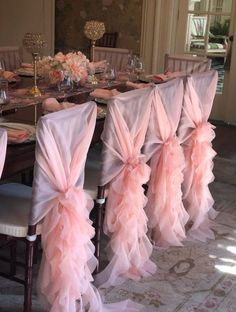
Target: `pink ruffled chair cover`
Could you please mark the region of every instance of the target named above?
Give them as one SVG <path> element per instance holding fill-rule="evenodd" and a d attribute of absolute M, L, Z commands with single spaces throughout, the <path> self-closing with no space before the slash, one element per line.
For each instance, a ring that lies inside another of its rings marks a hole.
<path fill-rule="evenodd" d="M 146 203 L 146 199 L 142 185 L 149 181 L 150 169 L 146 163 L 146 157 L 140 153 L 143 145 L 150 116 L 150 98 L 151 88 L 145 88 L 124 93 L 114 97 L 110 102 L 108 108 L 108 113 L 102 138 L 104 144 L 103 155 L 103 165 L 101 181 L 101 185 L 108 185 L 109 189 L 105 212 L 104 231 L 111 238 L 107 248 L 110 262 L 104 270 L 96 276 L 95 281 L 97 286 L 107 287 L 111 285 L 116 285 L 121 283 L 128 278 L 135 280 L 139 280 L 142 276 L 147 276 L 155 272 L 157 266 L 149 259 L 152 252 L 152 246 L 147 236 L 147 219 L 144 209 Z"/>
<path fill-rule="evenodd" d="M 3 129 L 0 128 L 0 177 L 1 177 L 5 161 L 6 154 L 7 142 L 7 131 Z"/>
<path fill-rule="evenodd" d="M 150 160 L 151 172 L 151 177 L 149 183 L 147 195 L 148 199 L 147 205 L 145 209 L 148 217 L 148 225 L 151 230 L 151 234 L 154 244 L 158 246 L 167 246 L 171 245 L 178 246 L 182 245 L 182 241 L 185 237 L 185 226 L 189 217 L 183 206 L 182 197 L 181 185 L 183 181 L 183 170 L 185 165 L 183 152 L 179 140 L 176 135 L 176 132 L 180 118 L 182 106 L 183 94 L 183 81 L 178 78 L 167 83 L 156 86 L 152 94 L 152 109 L 150 122 L 145 141 L 144 152 Z"/>
<path fill-rule="evenodd" d="M 204 241 L 208 238 L 215 238 L 210 228 L 209 218 L 215 218 L 216 213 L 213 207 L 214 201 L 207 185 L 215 179 L 212 172 L 213 166 L 213 159 L 216 154 L 212 147 L 212 141 L 215 137 L 214 128 L 208 121 L 209 116 L 211 111 L 216 90 L 218 76 L 217 71 L 213 70 L 203 73 L 196 73 L 187 78 L 184 95 L 184 101 L 182 114 L 178 134 L 180 139 L 183 143 L 186 165 L 184 172 L 183 194 L 184 204 L 189 214 L 193 224 L 188 234 L 192 237 Z"/>
<path fill-rule="evenodd" d="M 89 213 L 93 206 L 93 200 L 83 191 L 84 169 L 87 153 L 94 130 L 97 112 L 96 104 L 92 101 L 70 109 L 46 115 L 40 119 L 37 128 L 37 141 L 35 175 L 33 189 L 33 206 L 29 224 L 33 225 L 42 220 L 42 238 L 43 254 L 38 281 L 38 289 L 47 310 L 58 312 L 62 311 L 67 312 L 84 311 L 85 307 L 89 304 L 89 311 L 100 311 L 102 304 L 98 293 L 91 283 L 93 279 L 91 274 L 97 265 L 97 261 L 94 256 L 94 247 L 90 239 L 94 236 L 94 229 L 89 218 Z"/>

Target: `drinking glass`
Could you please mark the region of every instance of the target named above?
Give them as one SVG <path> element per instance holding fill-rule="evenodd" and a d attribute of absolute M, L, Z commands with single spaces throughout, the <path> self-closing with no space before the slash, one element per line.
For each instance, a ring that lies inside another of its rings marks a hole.
<path fill-rule="evenodd" d="M 135 67 L 135 71 L 137 74 L 137 79 L 139 80 L 142 75 L 143 75 L 145 71 L 144 67 L 144 63 L 139 59 L 137 59 L 136 62 Z"/>
<path fill-rule="evenodd" d="M 105 80 L 107 81 L 108 87 L 111 87 L 112 86 L 112 82 L 116 79 L 116 72 L 115 68 L 110 65 L 107 65 L 107 66 L 104 76 Z"/>
<path fill-rule="evenodd" d="M 10 101 L 9 95 L 8 92 L 8 81 L 6 80 L 0 80 L 0 115 L 2 115 L 2 110 L 4 106 L 5 105 L 9 103 Z"/>
<path fill-rule="evenodd" d="M 0 76 L 2 76 L 2 74 L 5 70 L 5 62 L 3 58 L 0 58 Z"/>

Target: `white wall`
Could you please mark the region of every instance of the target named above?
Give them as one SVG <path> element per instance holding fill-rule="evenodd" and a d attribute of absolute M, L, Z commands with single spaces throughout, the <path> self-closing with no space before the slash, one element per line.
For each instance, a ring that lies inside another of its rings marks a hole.
<path fill-rule="evenodd" d="M 6 46 L 11 45 L 18 46 L 22 46 L 22 40 L 26 32 L 38 32 L 43 34 L 46 42 L 46 46 L 43 52 L 44 55 L 49 55 L 54 53 L 54 4 L 55 0 L 0 0 L 0 46 Z M 24 60 L 27 61 L 31 60 L 30 56 L 24 49 Z"/>

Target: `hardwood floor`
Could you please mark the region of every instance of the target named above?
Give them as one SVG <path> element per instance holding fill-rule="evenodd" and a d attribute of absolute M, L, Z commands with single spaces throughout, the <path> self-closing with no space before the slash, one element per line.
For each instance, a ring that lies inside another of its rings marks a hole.
<path fill-rule="evenodd" d="M 217 152 L 218 156 L 225 158 L 235 160 L 236 162 L 236 126 L 230 126 L 226 124 L 220 124 L 216 122 L 212 122 L 216 127 L 215 131 L 216 135 L 215 139 L 213 141 L 213 147 L 216 152 Z"/>

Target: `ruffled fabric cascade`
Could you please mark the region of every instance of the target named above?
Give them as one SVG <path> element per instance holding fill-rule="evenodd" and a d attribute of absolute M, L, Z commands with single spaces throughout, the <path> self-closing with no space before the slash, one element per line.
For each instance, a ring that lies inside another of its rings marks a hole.
<path fill-rule="evenodd" d="M 102 181 L 102 185 L 109 183 L 109 189 L 105 212 L 104 231 L 111 238 L 107 248 L 110 262 L 104 270 L 95 277 L 95 282 L 97 286 L 106 287 L 121 284 L 124 280 L 129 279 L 138 280 L 142 277 L 155 273 L 156 266 L 150 259 L 152 251 L 152 246 L 147 236 L 147 218 L 144 211 L 144 207 L 146 203 L 146 199 L 142 185 L 148 181 L 150 173 L 150 169 L 146 163 L 146 158 L 142 155 L 140 151 L 143 144 L 150 115 L 150 107 L 149 96 L 151 89 L 145 89 L 131 91 L 113 98 L 108 108 L 108 114 L 102 139 L 105 145 L 104 154 L 104 163 Z"/>
<path fill-rule="evenodd" d="M 214 219 L 217 214 L 213 208 L 214 200 L 209 190 L 208 184 L 214 180 L 214 176 L 212 172 L 213 166 L 213 159 L 216 154 L 212 147 L 212 141 L 215 137 L 214 126 L 207 122 L 212 105 L 216 88 L 217 74 L 209 72 L 206 77 L 205 86 L 201 83 L 200 88 L 194 79 L 197 75 L 187 79 L 186 89 L 184 99 L 184 104 L 183 117 L 181 123 L 187 123 L 180 128 L 180 134 L 184 139 L 184 131 L 186 138 L 183 143 L 186 165 L 184 172 L 184 181 L 183 185 L 184 199 L 184 204 L 190 216 L 192 223 L 191 227 L 188 233 L 190 237 L 204 241 L 208 238 L 214 238 L 214 234 L 210 228 L 210 219 Z M 188 135 L 187 125 L 191 126 L 191 131 Z M 201 99 L 199 94 L 203 94 L 205 98 Z M 192 120 L 189 123 L 187 119 Z"/>
<path fill-rule="evenodd" d="M 89 219 L 89 213 L 93 205 L 92 200 L 83 192 L 83 177 L 84 165 L 88 149 L 94 130 L 96 118 L 96 104 L 91 102 L 70 109 L 46 115 L 40 119 L 37 129 L 36 163 L 33 193 L 33 209 L 30 218 L 30 224 L 35 224 L 43 219 L 42 224 L 42 235 L 43 255 L 38 280 L 38 291 L 45 308 L 49 311 L 56 312 L 72 312 L 88 310 L 92 312 L 101 311 L 102 307 L 100 295 L 91 283 L 93 279 L 91 274 L 96 267 L 97 261 L 94 256 L 94 249 L 91 239 L 94 235 L 94 230 Z M 60 129 L 65 129 L 64 133 Z"/>
<path fill-rule="evenodd" d="M 93 200 L 83 191 L 84 175 L 84 167 L 87 153 L 94 130 L 97 112 L 96 104 L 92 101 L 68 109 L 46 115 L 40 119 L 37 129 L 37 142 L 35 176 L 33 190 L 33 208 L 30 218 L 30 224 L 35 224 L 42 220 L 42 237 L 43 255 L 38 278 L 38 292 L 45 310 L 53 312 L 91 312 L 140 311 L 141 305 L 134 303 L 129 300 L 111 304 L 103 304 L 100 293 L 92 284 L 93 280 L 92 273 L 97 265 L 97 260 L 94 255 L 94 246 L 90 240 L 94 235 L 94 229 L 88 216 L 93 206 Z"/>
<path fill-rule="evenodd" d="M 145 153 L 150 160 L 151 172 L 151 178 L 148 185 L 148 193 L 147 191 L 148 202 L 145 209 L 148 217 L 148 225 L 151 230 L 151 235 L 154 245 L 159 247 L 174 246 L 181 246 L 182 242 L 185 238 L 185 226 L 189 217 L 182 203 L 182 194 L 181 185 L 183 181 L 183 170 L 185 166 L 183 151 L 176 135 L 176 131 L 180 117 L 182 107 L 183 89 L 183 84 L 180 78 L 162 85 L 158 86 L 154 89 L 153 94 L 151 119 L 148 130 L 144 148 Z"/>
<path fill-rule="evenodd" d="M 183 181 L 183 170 L 185 165 L 183 152 L 178 139 L 175 136 L 165 141 L 159 152 L 152 157 L 151 164 L 152 172 L 147 195 L 149 201 L 146 210 L 149 220 L 148 225 L 152 230 L 152 239 L 155 245 L 164 247 L 167 246 L 181 246 L 182 242 L 185 238 L 185 225 L 190 217 L 187 214 L 182 203 L 182 196 L 181 185 Z"/>

